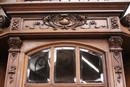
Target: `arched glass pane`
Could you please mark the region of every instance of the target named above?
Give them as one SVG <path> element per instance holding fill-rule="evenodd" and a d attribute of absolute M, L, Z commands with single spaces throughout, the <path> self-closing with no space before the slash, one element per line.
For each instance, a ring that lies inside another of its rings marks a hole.
<path fill-rule="evenodd" d="M 55 68 L 54 73 L 55 77 L 54 75 L 54 82 L 57 83 L 75 83 L 76 73 L 75 58 L 76 60 L 75 55 L 75 48 L 71 47 L 57 47 L 56 49 L 55 47 L 54 60 L 54 64 L 55 64 L 54 68 Z"/>
<path fill-rule="evenodd" d="M 99 54 L 89 50 L 84 49 L 80 49 L 80 75 L 81 77 L 80 82 L 83 83 L 99 83 L 103 82 L 104 79 L 103 78 L 102 62 L 102 55 Z"/>
<path fill-rule="evenodd" d="M 50 49 L 45 49 L 47 50 L 43 50 L 34 54 L 29 57 L 28 73 L 27 82 L 36 83 L 48 83 L 50 81 L 49 76 L 50 71 L 49 73 L 50 69 L 50 57 L 51 59 L 50 54 Z"/>

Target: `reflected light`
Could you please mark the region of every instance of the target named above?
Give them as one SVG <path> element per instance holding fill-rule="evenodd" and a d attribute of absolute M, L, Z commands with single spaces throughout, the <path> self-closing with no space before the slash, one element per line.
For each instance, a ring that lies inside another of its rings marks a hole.
<path fill-rule="evenodd" d="M 74 82 L 76 83 L 76 78 L 74 78 Z"/>
<path fill-rule="evenodd" d="M 90 62 L 85 58 L 82 56 L 82 60 L 95 70 L 95 71 L 99 73 L 99 69 L 97 68 Z"/>
<path fill-rule="evenodd" d="M 47 78 L 47 81 L 50 82 L 50 80 L 51 79 Z"/>

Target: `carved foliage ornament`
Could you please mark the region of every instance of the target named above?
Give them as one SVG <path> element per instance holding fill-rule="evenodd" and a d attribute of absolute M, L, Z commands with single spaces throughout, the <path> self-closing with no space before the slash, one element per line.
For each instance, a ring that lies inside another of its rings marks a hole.
<path fill-rule="evenodd" d="M 115 72 L 118 76 L 117 75 L 117 80 L 120 84 L 120 82 L 122 71 L 121 72 L 122 68 L 120 62 L 120 52 L 119 51 L 115 51 L 113 55 L 114 58 L 117 64 L 118 65 L 114 66 Z"/>
<path fill-rule="evenodd" d="M 116 48 L 120 47 L 119 48 L 122 46 L 123 40 L 120 36 L 113 36 L 109 39 L 110 47 Z"/>
<path fill-rule="evenodd" d="M 22 46 L 21 45 L 22 42 L 19 37 L 13 37 L 9 39 L 8 42 L 10 49 L 18 49 Z"/>
<path fill-rule="evenodd" d="M 43 19 L 42 17 L 43 24 L 39 22 L 34 22 L 32 26 L 28 26 L 28 25 L 25 26 L 26 28 L 35 29 L 35 26 L 39 26 L 40 29 L 44 29 L 43 27 L 45 26 L 53 28 L 53 30 L 57 30 L 59 29 L 64 30 L 73 29 L 71 30 L 76 30 L 77 27 L 80 27 L 80 29 L 88 29 L 92 27 L 90 26 L 95 26 L 93 27 L 97 29 L 102 28 L 106 28 L 106 26 L 104 25 L 97 26 L 97 25 L 96 21 L 93 20 L 88 23 L 87 22 L 87 16 L 84 14 L 51 14 L 47 15 L 43 15 Z M 85 26 L 84 28 L 82 27 L 84 24 Z"/>

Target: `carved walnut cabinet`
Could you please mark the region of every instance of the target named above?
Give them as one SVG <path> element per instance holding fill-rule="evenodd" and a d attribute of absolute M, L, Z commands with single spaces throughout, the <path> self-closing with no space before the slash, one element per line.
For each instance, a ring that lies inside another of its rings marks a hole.
<path fill-rule="evenodd" d="M 130 25 L 130 15 L 123 17 L 124 12 L 129 4 L 129 2 L 125 1 L 119 1 L 121 2 L 113 1 L 90 1 L 61 1 L 42 1 L 28 0 L 22 1 L 18 0 L 18 1 L 14 3 L 10 3 L 4 2 L 0 3 L 1 8 L 4 11 L 5 15 L 0 15 L 0 41 L 1 57 L 3 57 L 5 66 L 6 66 L 6 71 L 4 70 L 5 68 L 0 69 L 2 72 L 6 72 L 5 78 L 4 87 L 129 87 L 130 75 L 130 62 L 129 55 L 130 51 L 129 47 L 130 41 L 130 34 L 129 29 Z M 0 62 L 1 67 L 3 63 Z"/>

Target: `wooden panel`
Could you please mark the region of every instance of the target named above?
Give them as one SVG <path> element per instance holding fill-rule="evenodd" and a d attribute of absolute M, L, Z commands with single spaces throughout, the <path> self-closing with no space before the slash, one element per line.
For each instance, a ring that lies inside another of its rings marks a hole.
<path fill-rule="evenodd" d="M 6 70 L 6 66 L 7 65 L 0 63 L 0 87 L 4 87 L 4 83 Z"/>

